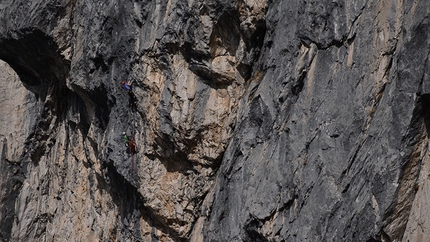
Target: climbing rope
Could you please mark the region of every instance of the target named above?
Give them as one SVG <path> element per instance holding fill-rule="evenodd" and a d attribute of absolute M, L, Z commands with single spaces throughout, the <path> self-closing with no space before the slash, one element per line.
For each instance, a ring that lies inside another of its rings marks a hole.
<path fill-rule="evenodd" d="M 131 141 L 133 142 L 129 145 L 131 157 L 131 174 L 133 174 L 134 168 L 134 155 L 136 150 L 135 145 L 135 132 L 133 122 L 132 124 L 133 128 L 132 129 L 132 136 Z"/>
<path fill-rule="evenodd" d="M 127 83 L 124 81 L 121 83 L 127 91 L 129 95 L 130 100 L 131 116 L 132 116 L 131 121 L 131 138 L 129 141 L 128 146 L 131 157 L 131 169 L 130 174 L 133 174 L 134 170 L 134 158 L 136 151 L 136 145 L 135 140 L 136 128 L 137 122 L 136 124 L 135 112 L 138 112 L 137 107 L 137 99 L 135 95 L 132 91 L 132 87 L 133 83 L 137 83 L 134 81 L 129 82 L 129 86 L 126 86 Z"/>
<path fill-rule="evenodd" d="M 135 125 L 136 127 L 135 113 L 134 115 L 133 109 L 131 115 L 132 115 L 131 130 L 131 142 L 129 145 L 130 152 L 131 156 L 131 174 L 133 174 L 134 170 L 134 161 L 136 150 L 135 136 L 136 132 Z"/>

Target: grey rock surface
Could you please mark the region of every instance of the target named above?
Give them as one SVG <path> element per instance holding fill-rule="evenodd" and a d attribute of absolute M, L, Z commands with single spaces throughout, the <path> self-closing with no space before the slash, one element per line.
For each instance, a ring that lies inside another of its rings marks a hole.
<path fill-rule="evenodd" d="M 430 104 L 430 2 L 425 0 L 383 1 L 286 1 L 223 0 L 123 1 L 37 0 L 33 1 L 3 0 L 0 5 L 0 59 L 7 63 L 0 63 L 0 241 L 391 241 L 425 241 L 429 239 L 428 178 L 429 171 L 428 136 Z M 132 154 L 123 141 L 123 132 L 135 138 L 138 153 Z M 121 86 L 120 81 L 134 81 L 131 96 Z"/>
<path fill-rule="evenodd" d="M 430 3 L 423 1 L 397 3 L 389 1 L 371 2 L 356 5 L 341 1 L 331 3 L 312 1 L 306 3 L 283 1 L 269 6 L 267 13 L 267 32 L 260 62 L 264 76 L 249 87 L 243 97 L 243 108 L 239 110 L 238 126 L 227 150 L 218 176 L 209 224 L 205 230 L 205 241 L 406 241 L 423 241 L 428 239 L 417 225 L 417 217 L 410 217 L 412 203 L 419 188 L 418 174 L 428 158 L 428 136 L 426 126 L 428 122 L 428 94 L 425 87 L 428 81 L 429 33 L 428 19 Z M 408 228 L 423 237 L 410 236 L 404 229 L 411 224 Z"/>

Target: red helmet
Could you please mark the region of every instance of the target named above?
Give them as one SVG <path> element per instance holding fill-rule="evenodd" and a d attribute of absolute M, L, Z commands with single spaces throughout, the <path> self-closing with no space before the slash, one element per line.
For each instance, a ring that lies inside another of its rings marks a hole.
<path fill-rule="evenodd" d="M 121 83 L 122 85 L 126 85 L 124 84 L 127 82 L 123 81 Z"/>

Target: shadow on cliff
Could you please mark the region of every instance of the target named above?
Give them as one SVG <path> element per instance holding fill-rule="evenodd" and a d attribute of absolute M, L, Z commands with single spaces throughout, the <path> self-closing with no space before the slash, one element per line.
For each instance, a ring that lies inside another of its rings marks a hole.
<path fill-rule="evenodd" d="M 64 102 L 68 95 L 66 92 L 65 80 L 70 68 L 70 63 L 61 56 L 58 52 L 58 47 L 51 37 L 47 36 L 40 30 L 31 28 L 27 28 L 8 34 L 11 36 L 0 38 L 0 58 L 9 64 L 17 74 L 25 87 L 30 91 L 35 94 L 36 98 L 35 113 L 38 117 L 25 117 L 36 121 L 36 125 L 30 131 L 25 143 L 24 152 L 21 156 L 20 160 L 11 163 L 2 158 L 1 162 L 7 166 L 2 168 L 5 172 L 2 186 L 9 186 L 13 189 L 6 192 L 2 200 L 7 202 L 1 211 L 9 211 L 0 218 L 0 224 L 8 224 L 11 226 L 2 226 L 0 231 L 2 239 L 9 240 L 11 235 L 12 223 L 10 223 L 11 213 L 15 213 L 15 202 L 19 194 L 26 172 L 29 162 L 37 163 L 45 153 L 49 149 L 54 145 L 56 140 L 53 133 L 59 122 L 66 115 L 59 115 L 60 111 L 64 113 L 62 103 L 57 100 L 61 98 Z"/>
<path fill-rule="evenodd" d="M 111 108 L 115 102 L 108 99 L 106 87 L 102 86 L 89 92 L 77 85 L 72 85 L 73 91 L 66 86 L 66 80 L 70 70 L 70 62 L 66 60 L 58 52 L 58 47 L 51 37 L 36 29 L 23 29 L 14 38 L 6 39 L 0 39 L 0 58 L 8 63 L 15 71 L 26 88 L 35 94 L 38 103 L 37 107 L 40 111 L 38 117 L 28 117 L 36 119 L 36 126 L 30 133 L 24 145 L 28 151 L 22 155 L 20 162 L 14 163 L 6 161 L 3 155 L 6 151 L 4 146 L 0 153 L 2 164 L 9 164 L 8 167 L 1 167 L 6 172 L 1 176 L 2 181 L 1 187 L 7 187 L 6 193 L 2 200 L 2 211 L 5 211 L 0 218 L 0 239 L 7 241 L 11 238 L 11 233 L 15 211 L 15 204 L 24 180 L 28 164 L 31 162 L 37 165 L 42 157 L 47 154 L 56 141 L 56 130 L 61 123 L 68 122 L 69 129 L 73 132 L 79 130 L 86 139 L 91 123 L 103 129 L 108 125 Z M 118 206 L 121 219 L 122 226 L 115 228 L 120 230 L 112 233 L 120 235 L 128 228 L 127 236 L 131 236 L 134 241 L 143 241 L 140 229 L 140 222 L 142 218 L 153 228 L 151 236 L 152 241 L 159 241 L 155 233 L 156 229 L 168 234 L 177 241 L 181 241 L 179 234 L 173 230 L 156 216 L 155 212 L 144 206 L 144 199 L 135 186 L 125 179 L 112 164 L 103 161 L 102 165 L 106 172 L 104 177 L 97 175 L 97 183 L 100 189 L 107 191 L 111 196 L 114 203 Z"/>
<path fill-rule="evenodd" d="M 430 94 L 423 94 L 421 97 L 421 99 L 422 111 L 425 125 L 428 138 L 429 136 L 430 138 Z"/>
<path fill-rule="evenodd" d="M 152 227 L 151 234 L 151 241 L 160 241 L 156 234 L 156 229 L 172 237 L 176 241 L 184 241 L 175 230 L 172 229 L 156 215 L 156 212 L 147 207 L 144 207 L 145 199 L 135 186 L 125 179 L 123 175 L 119 174 L 115 166 L 112 163 L 102 162 L 105 177 L 97 176 L 99 189 L 107 191 L 111 196 L 113 201 L 119 208 L 119 214 L 121 218 L 122 224 L 121 230 L 119 234 L 124 234 L 124 229 L 129 229 L 128 233 L 133 239 L 133 241 L 144 241 L 143 236 L 140 231 L 141 225 L 140 219 L 144 219 L 147 224 Z"/>
<path fill-rule="evenodd" d="M 54 145 L 56 141 L 54 133 L 59 124 L 63 122 L 70 113 L 75 113 L 78 118 L 75 122 L 83 132 L 85 137 L 90 125 L 84 100 L 73 91 L 67 88 L 66 82 L 70 69 L 70 62 L 59 53 L 59 48 L 53 39 L 37 29 L 30 28 L 14 33 L 15 37 L 7 39 L 0 39 L 0 58 L 6 61 L 15 71 L 26 88 L 30 91 L 35 94 L 37 101 L 38 117 L 28 117 L 36 120 L 36 127 L 31 131 L 26 143 L 24 144 L 29 152 L 23 156 L 24 161 L 28 157 L 36 164 L 47 151 Z"/>
<path fill-rule="evenodd" d="M 55 84 L 60 86 L 65 85 L 65 80 L 70 68 L 70 62 L 64 59 L 58 52 L 58 47 L 51 37 L 44 34 L 41 30 L 29 28 L 17 32 L 15 38 L 11 38 L 4 40 L 0 40 L 0 58 L 9 64 L 16 72 L 26 88 L 32 92 L 44 102 L 49 90 Z"/>
<path fill-rule="evenodd" d="M 44 34 L 41 30 L 29 28 L 12 33 L 13 37 L 0 39 L 0 58 L 8 63 L 18 75 L 24 87 L 36 95 L 35 116 L 25 118 L 35 120 L 35 126 L 28 132 L 29 134 L 24 144 L 24 151 L 19 161 L 9 162 L 2 158 L 1 162 L 9 167 L 3 167 L 6 172 L 2 177 L 2 187 L 6 186 L 12 189 L 6 192 L 3 198 L 4 204 L 2 211 L 8 211 L 0 217 L 0 224 L 9 224 L 0 228 L 0 238 L 6 241 L 10 240 L 13 218 L 15 211 L 15 202 L 19 195 L 27 169 L 29 163 L 38 164 L 42 157 L 46 155 L 56 143 L 58 127 L 63 123 L 67 121 L 72 130 L 80 130 L 84 138 L 87 136 L 91 122 L 89 118 L 86 101 L 81 94 L 69 89 L 65 84 L 70 70 L 70 63 L 59 52 L 59 48 L 52 38 Z M 106 127 L 109 120 L 109 110 L 105 101 L 96 107 L 94 111 L 99 126 Z M 103 89 L 101 93 L 107 93 Z"/>
<path fill-rule="evenodd" d="M 18 194 L 25 178 L 26 167 L 17 162 L 13 162 L 6 159 L 7 147 L 7 139 L 3 140 L 3 145 L 0 149 L 0 165 L 1 169 L 0 180 L 0 188 L 2 191 L 2 196 L 0 196 L 0 209 L 1 213 L 0 222 L 0 241 L 9 241 L 13 223 L 15 216 L 15 202 Z"/>

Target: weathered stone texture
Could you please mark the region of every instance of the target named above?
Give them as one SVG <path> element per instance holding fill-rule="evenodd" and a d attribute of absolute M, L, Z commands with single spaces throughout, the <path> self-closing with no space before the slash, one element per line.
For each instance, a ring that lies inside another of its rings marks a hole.
<path fill-rule="evenodd" d="M 0 90 L 0 124 L 0 171 L 0 240 L 4 241 L 9 237 L 16 212 L 15 207 L 16 199 L 24 179 L 21 163 L 21 155 L 27 152 L 24 145 L 33 128 L 35 119 L 31 117 L 35 116 L 37 111 L 36 100 L 33 94 L 24 88 L 17 75 L 7 63 L 0 61 L 0 75 L 2 79 L 2 87 Z"/>
<path fill-rule="evenodd" d="M 43 0 L 29 1 L 5 0 L 0 3 L 0 58 L 9 64 L 0 63 L 0 240 L 9 241 L 380 241 L 428 241 L 429 218 L 426 192 L 429 169 L 428 136 L 430 104 L 430 42 L 430 2 L 424 0 L 384 1 L 281 1 L 225 0 L 117 1 Z M 122 138 L 123 132 L 134 136 L 138 153 L 131 155 Z M 138 103 L 133 107 L 132 99 L 120 85 L 123 80 L 134 80 L 133 91 Z"/>
<path fill-rule="evenodd" d="M 237 127 L 225 155 L 217 181 L 211 215 L 205 230 L 205 241 L 381 241 L 417 240 L 415 237 L 403 237 L 408 220 L 412 205 L 415 195 L 420 167 L 427 157 L 427 132 L 424 124 L 427 119 L 428 106 L 427 93 L 423 88 L 427 80 L 429 48 L 429 3 L 424 1 L 405 1 L 370 1 L 354 4 L 341 1 L 331 2 L 311 1 L 301 2 L 284 1 L 271 3 L 267 12 L 267 33 L 260 61 L 263 78 L 251 82 L 242 98 L 243 103 Z"/>

